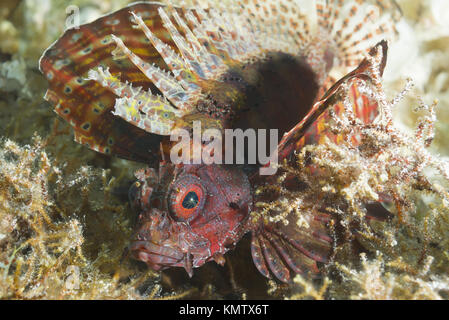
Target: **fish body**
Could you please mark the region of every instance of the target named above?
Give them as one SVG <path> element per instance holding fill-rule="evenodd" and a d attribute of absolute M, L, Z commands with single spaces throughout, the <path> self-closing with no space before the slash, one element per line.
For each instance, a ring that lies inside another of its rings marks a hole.
<path fill-rule="evenodd" d="M 176 7 L 153 3 L 136 3 L 76 29 L 67 30 L 62 37 L 45 52 L 40 62 L 41 70 L 50 83 L 46 97 L 55 107 L 55 111 L 73 126 L 76 141 L 96 151 L 144 163 L 150 166 L 135 173 L 138 180 L 130 190 L 131 201 L 140 213 L 135 235 L 129 248 L 132 256 L 157 270 L 173 267 L 184 267 L 189 274 L 196 268 L 211 260 L 224 264 L 223 255 L 237 244 L 246 232 L 253 233 L 251 249 L 254 262 L 262 274 L 289 283 L 294 273 L 320 274 L 318 263 L 327 263 L 332 249 L 333 241 L 327 226 L 333 218 L 329 213 L 314 212 L 309 215 L 309 230 L 284 226 L 251 217 L 257 198 L 257 187 L 269 183 L 276 183 L 276 176 L 264 177 L 258 174 L 261 163 L 255 165 L 175 164 L 168 159 L 174 144 L 170 135 L 180 128 L 192 133 L 195 122 L 200 122 L 203 130 L 212 129 L 222 133 L 227 129 L 277 129 L 279 133 L 279 160 L 293 162 L 294 155 L 306 144 L 319 143 L 322 137 L 328 136 L 338 142 L 338 137 L 327 131 L 324 124 L 332 117 L 329 110 L 341 113 L 344 107 L 342 97 L 348 86 L 356 115 L 365 121 L 372 121 L 377 115 L 377 103 L 360 93 L 357 86 L 362 82 L 370 83 L 375 68 L 381 75 L 386 62 L 387 42 L 378 42 L 394 32 L 395 8 L 391 1 L 374 1 L 372 6 L 359 1 L 315 1 L 312 10 L 313 20 L 303 14 L 302 7 L 292 1 L 260 1 L 238 1 L 236 6 L 227 8 Z M 347 74 L 337 81 L 331 76 L 335 73 Z M 301 184 L 289 182 L 291 188 L 302 188 Z M 375 58 L 381 61 L 377 66 L 371 62 Z"/>

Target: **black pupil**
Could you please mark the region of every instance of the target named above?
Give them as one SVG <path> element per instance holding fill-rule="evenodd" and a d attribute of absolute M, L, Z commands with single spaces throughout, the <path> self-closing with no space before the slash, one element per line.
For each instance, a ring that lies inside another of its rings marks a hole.
<path fill-rule="evenodd" d="M 192 191 L 185 196 L 183 201 L 182 204 L 183 208 L 188 209 L 192 209 L 196 207 L 199 201 L 198 195 L 194 192 Z"/>

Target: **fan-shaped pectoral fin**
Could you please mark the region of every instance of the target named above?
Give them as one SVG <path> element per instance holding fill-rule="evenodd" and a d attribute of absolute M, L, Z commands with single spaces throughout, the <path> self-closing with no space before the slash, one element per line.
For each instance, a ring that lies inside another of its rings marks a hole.
<path fill-rule="evenodd" d="M 272 278 L 273 274 L 280 282 L 288 283 L 292 281 L 295 274 L 299 274 L 312 276 L 318 276 L 320 271 L 316 262 L 323 263 L 328 262 L 332 249 L 332 239 L 328 232 L 325 221 L 316 218 L 311 224 L 308 229 L 299 229 L 295 226 L 286 226 L 278 224 L 274 225 L 266 225 L 254 231 L 252 235 L 251 250 L 254 263 L 261 274 L 268 278 Z"/>

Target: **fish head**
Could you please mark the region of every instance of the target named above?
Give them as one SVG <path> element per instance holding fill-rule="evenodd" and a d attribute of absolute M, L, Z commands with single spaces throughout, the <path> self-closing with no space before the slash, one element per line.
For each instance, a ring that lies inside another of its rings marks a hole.
<path fill-rule="evenodd" d="M 246 232 L 246 221 L 252 205 L 251 189 L 247 175 L 240 169 L 234 166 L 214 165 L 184 165 L 162 164 L 158 173 L 153 169 L 142 170 L 137 173 L 138 181 L 131 187 L 130 194 L 131 201 L 140 211 L 135 235 L 129 249 L 132 257 L 145 263 L 156 271 L 172 267 L 184 267 L 191 277 L 193 273 L 192 269 L 200 266 L 209 261 L 214 260 L 220 264 L 224 264 L 223 255 L 229 250 L 234 247 Z"/>

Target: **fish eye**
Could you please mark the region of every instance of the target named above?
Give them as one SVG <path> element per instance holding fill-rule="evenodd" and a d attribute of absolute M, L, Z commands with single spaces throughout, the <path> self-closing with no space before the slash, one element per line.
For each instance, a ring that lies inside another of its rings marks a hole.
<path fill-rule="evenodd" d="M 199 198 L 196 192 L 194 191 L 190 191 L 184 198 L 184 199 L 182 202 L 182 207 L 185 209 L 193 209 L 197 206 L 199 202 Z"/>
<path fill-rule="evenodd" d="M 173 190 L 170 197 L 170 207 L 173 218 L 178 221 L 190 221 L 194 219 L 199 213 L 204 203 L 204 197 L 205 193 L 200 183 L 193 183 L 191 184 L 184 184 L 172 189 Z"/>

